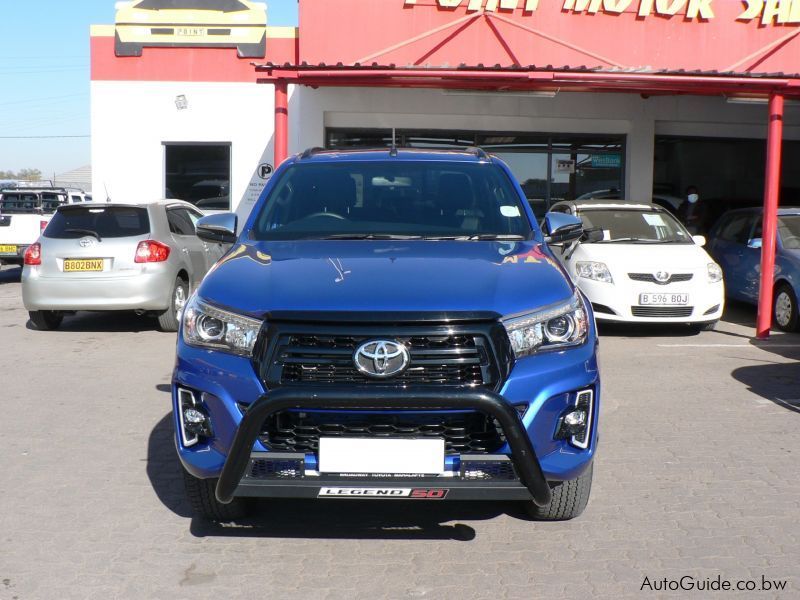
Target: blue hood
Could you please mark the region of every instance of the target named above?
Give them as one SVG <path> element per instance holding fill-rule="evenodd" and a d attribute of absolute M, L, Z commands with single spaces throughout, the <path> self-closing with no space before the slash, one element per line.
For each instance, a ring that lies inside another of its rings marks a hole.
<path fill-rule="evenodd" d="M 489 312 L 506 315 L 527 311 L 568 299 L 574 290 L 554 259 L 536 242 L 376 241 L 294 241 L 290 242 L 250 242 L 235 246 L 206 277 L 199 290 L 200 296 L 211 303 L 260 318 L 270 313 L 282 311 L 457 312 Z"/>

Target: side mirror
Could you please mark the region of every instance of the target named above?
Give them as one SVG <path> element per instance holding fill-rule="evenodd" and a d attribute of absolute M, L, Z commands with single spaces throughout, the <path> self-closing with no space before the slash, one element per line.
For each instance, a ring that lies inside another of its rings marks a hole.
<path fill-rule="evenodd" d="M 564 243 L 578 240 L 582 237 L 584 233 L 582 221 L 577 217 L 563 213 L 556 213 L 550 212 L 545 215 L 544 224 L 545 241 L 549 244 Z"/>
<path fill-rule="evenodd" d="M 753 238 L 748 241 L 747 247 L 754 249 L 761 249 L 762 247 L 762 238 Z"/>
<path fill-rule="evenodd" d="M 703 246 L 705 246 L 707 242 L 706 237 L 702 235 L 694 235 L 693 234 L 692 239 L 696 245 Z"/>
<path fill-rule="evenodd" d="M 581 239 L 582 242 L 589 243 L 594 243 L 602 241 L 604 238 L 604 234 L 602 228 L 593 228 L 584 230 L 583 236 Z"/>
<path fill-rule="evenodd" d="M 196 225 L 196 232 L 198 237 L 205 241 L 217 243 L 232 244 L 236 242 L 237 238 L 236 230 L 237 228 L 237 215 L 234 213 L 221 213 L 207 216 L 199 219 Z"/>

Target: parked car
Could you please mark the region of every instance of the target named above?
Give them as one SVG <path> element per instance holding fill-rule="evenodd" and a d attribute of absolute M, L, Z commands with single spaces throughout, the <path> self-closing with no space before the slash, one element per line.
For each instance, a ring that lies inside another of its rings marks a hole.
<path fill-rule="evenodd" d="M 202 47 L 236 47 L 240 58 L 264 58 L 266 53 L 266 39 L 267 7 L 265 3 L 242 0 L 136 0 L 117 3 L 115 52 L 117 56 L 141 56 L 143 47 L 197 46 Z"/>
<path fill-rule="evenodd" d="M 196 235 L 195 224 L 204 215 L 189 203 L 170 200 L 143 205 L 113 204 L 83 204 L 60 207 L 38 241 L 26 250 L 22 279 L 23 301 L 33 324 L 40 330 L 55 329 L 61 324 L 64 314 L 69 312 L 130 310 L 157 315 L 162 331 L 176 331 L 188 296 L 198 285 L 210 267 L 223 255 L 222 244 L 202 241 Z"/>
<path fill-rule="evenodd" d="M 595 235 L 575 244 L 562 246 L 557 254 L 565 268 L 591 302 L 598 320 L 645 323 L 687 323 L 698 329 L 713 329 L 722 314 L 724 306 L 724 288 L 721 269 L 703 249 L 704 240 L 701 236 L 693 237 L 668 211 L 650 204 L 620 201 L 586 200 L 559 203 L 551 209 L 581 218 L 585 230 L 593 231 Z"/>
<path fill-rule="evenodd" d="M 757 305 L 759 296 L 763 209 L 750 208 L 731 211 L 723 216 L 711 232 L 709 238 L 709 249 L 712 255 L 721 266 L 725 276 L 727 293 L 730 298 Z M 798 316 L 798 298 L 800 294 L 800 208 L 785 207 L 778 210 L 778 236 L 776 250 L 773 307 L 775 321 L 780 329 L 787 331 L 796 331 L 800 320 Z"/>
<path fill-rule="evenodd" d="M 677 215 L 679 210 L 684 203 L 686 199 L 671 194 L 655 191 L 652 196 L 651 203 L 667 210 L 674 215 Z M 601 189 L 586 193 L 577 198 L 578 201 L 589 200 L 623 200 L 621 190 L 615 189 Z"/>
<path fill-rule="evenodd" d="M 285 161 L 270 180 L 237 237 L 237 216 L 231 213 L 208 216 L 197 224 L 200 238 L 234 244 L 187 303 L 179 337 L 173 391 L 176 446 L 184 471 L 188 499 L 200 517 L 229 520 L 245 513 L 248 496 L 277 497 L 449 500 L 469 499 L 522 501 L 537 519 L 569 519 L 581 514 L 590 495 L 600 396 L 594 318 L 582 294 L 565 275 L 545 243 L 580 237 L 580 220 L 561 214 L 547 215 L 543 234 L 508 166 L 480 151 L 309 151 Z"/>
<path fill-rule="evenodd" d="M 4 189 L 0 191 L 0 264 L 22 264 L 26 250 L 39 236 L 58 207 L 68 204 L 84 202 L 86 197 L 81 190 L 47 187 L 45 188 L 18 188 Z"/>

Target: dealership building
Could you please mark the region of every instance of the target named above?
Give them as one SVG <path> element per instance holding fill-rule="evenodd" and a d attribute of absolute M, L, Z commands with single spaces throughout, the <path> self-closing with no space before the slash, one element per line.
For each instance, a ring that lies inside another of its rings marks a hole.
<path fill-rule="evenodd" d="M 792 97 L 800 95 L 800 0 L 362 0 L 299 0 L 299 28 L 267 27 L 264 58 L 240 58 L 236 48 L 204 47 L 202 43 L 144 48 L 140 56 L 117 56 L 114 25 L 92 27 L 92 160 L 94 197 L 128 202 L 180 196 L 209 209 L 230 209 L 246 215 L 272 171 L 289 154 L 313 147 L 344 148 L 398 145 L 431 148 L 480 146 L 506 160 L 538 213 L 555 201 L 590 194 L 649 201 L 655 196 L 676 202 L 694 185 L 704 200 L 732 206 L 764 201 L 800 204 L 800 133 L 800 111 Z"/>

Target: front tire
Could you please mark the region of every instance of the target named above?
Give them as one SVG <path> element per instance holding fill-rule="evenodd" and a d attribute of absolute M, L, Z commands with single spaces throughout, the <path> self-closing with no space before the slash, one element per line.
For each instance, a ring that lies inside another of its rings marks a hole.
<path fill-rule="evenodd" d="M 798 315 L 798 305 L 796 296 L 792 288 L 784 282 L 776 288 L 775 295 L 773 302 L 773 312 L 776 324 L 782 331 L 792 332 L 798 330 L 798 322 L 800 318 Z"/>
<path fill-rule="evenodd" d="M 56 311 L 29 311 L 29 318 L 37 330 L 44 331 L 55 330 L 60 326 L 63 320 L 63 314 Z"/>
<path fill-rule="evenodd" d="M 243 498 L 234 498 L 231 503 L 227 504 L 220 503 L 215 496 L 215 490 L 218 479 L 198 479 L 183 469 L 184 485 L 187 498 L 195 515 L 204 519 L 212 521 L 231 521 L 244 517 L 249 511 L 248 499 Z"/>
<path fill-rule="evenodd" d="M 174 332 L 178 330 L 183 311 L 189 294 L 189 286 L 187 281 L 181 277 L 177 277 L 172 291 L 169 308 L 158 316 L 159 328 L 165 332 Z"/>
<path fill-rule="evenodd" d="M 552 497 L 550 503 L 541 508 L 532 502 L 525 503 L 526 512 L 532 519 L 543 521 L 554 521 L 569 520 L 580 516 L 587 505 L 591 490 L 593 475 L 593 463 L 581 476 L 576 479 L 551 484 Z"/>

